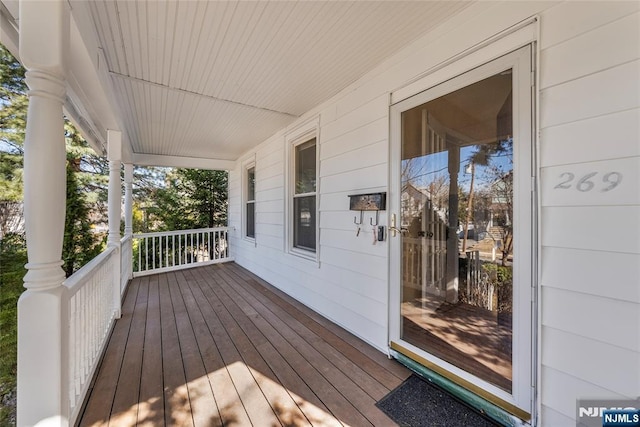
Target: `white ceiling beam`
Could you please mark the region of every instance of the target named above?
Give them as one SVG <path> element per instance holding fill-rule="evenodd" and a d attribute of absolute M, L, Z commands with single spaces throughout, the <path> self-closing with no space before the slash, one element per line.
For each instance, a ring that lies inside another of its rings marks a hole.
<path fill-rule="evenodd" d="M 19 58 L 19 39 L 17 23 L 11 13 L 7 8 L 4 3 L 0 1 L 0 41 L 11 53 L 14 57 Z"/>
<path fill-rule="evenodd" d="M 255 105 L 248 104 L 227 99 L 213 96 L 198 92 L 196 92 L 155 82 L 134 77 L 118 73 L 113 71 L 109 71 L 109 75 L 116 77 L 162 88 L 168 90 L 182 93 L 196 96 L 216 101 L 264 111 L 287 116 L 293 118 L 298 118 L 299 115 L 283 111 L 279 111 Z"/>
<path fill-rule="evenodd" d="M 173 167 L 197 169 L 220 170 L 230 170 L 234 169 L 236 161 L 230 160 L 206 158 L 200 158 L 173 156 L 146 154 L 133 154 L 132 156 L 133 164 L 141 166 L 152 166 Z"/>

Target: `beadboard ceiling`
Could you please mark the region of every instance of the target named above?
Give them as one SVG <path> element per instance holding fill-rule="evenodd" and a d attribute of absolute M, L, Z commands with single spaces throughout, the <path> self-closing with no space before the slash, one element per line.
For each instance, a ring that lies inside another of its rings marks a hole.
<path fill-rule="evenodd" d="M 133 153 L 233 160 L 355 81 L 398 50 L 467 6 L 468 2 L 442 1 L 171 1 L 97 1 L 86 2 L 92 25 L 82 27 L 96 40 L 106 62 L 108 82 Z"/>

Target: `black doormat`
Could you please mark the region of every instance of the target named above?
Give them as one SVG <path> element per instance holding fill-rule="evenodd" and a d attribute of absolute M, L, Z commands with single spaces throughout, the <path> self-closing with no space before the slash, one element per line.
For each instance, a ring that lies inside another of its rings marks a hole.
<path fill-rule="evenodd" d="M 399 425 L 403 427 L 492 427 L 501 426 L 455 398 L 450 394 L 424 380 L 417 375 L 413 374 L 399 386 L 377 402 L 376 406 Z"/>

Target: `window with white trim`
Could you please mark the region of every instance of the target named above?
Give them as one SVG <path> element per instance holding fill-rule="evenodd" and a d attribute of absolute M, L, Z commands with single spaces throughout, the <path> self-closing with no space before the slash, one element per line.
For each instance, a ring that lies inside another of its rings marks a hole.
<path fill-rule="evenodd" d="M 245 237 L 252 239 L 255 239 L 255 165 L 253 163 L 245 169 L 245 195 L 246 193 L 245 202 Z"/>
<path fill-rule="evenodd" d="M 316 137 L 293 145 L 293 187 L 291 192 L 292 196 L 292 247 L 314 253 L 316 252 L 317 208 L 317 194 Z"/>

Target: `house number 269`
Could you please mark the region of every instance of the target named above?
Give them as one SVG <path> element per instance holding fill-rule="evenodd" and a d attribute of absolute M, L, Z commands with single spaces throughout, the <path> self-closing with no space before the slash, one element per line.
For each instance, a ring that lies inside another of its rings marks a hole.
<path fill-rule="evenodd" d="M 576 190 L 583 192 L 588 192 L 594 190 L 602 192 L 607 192 L 616 188 L 622 181 L 623 175 L 618 172 L 609 172 L 604 174 L 601 178 L 597 177 L 600 172 L 591 172 L 582 176 L 574 183 L 576 177 L 574 173 L 568 172 L 564 172 L 558 177 L 562 180 L 553 189 L 570 189 L 575 185 Z"/>

